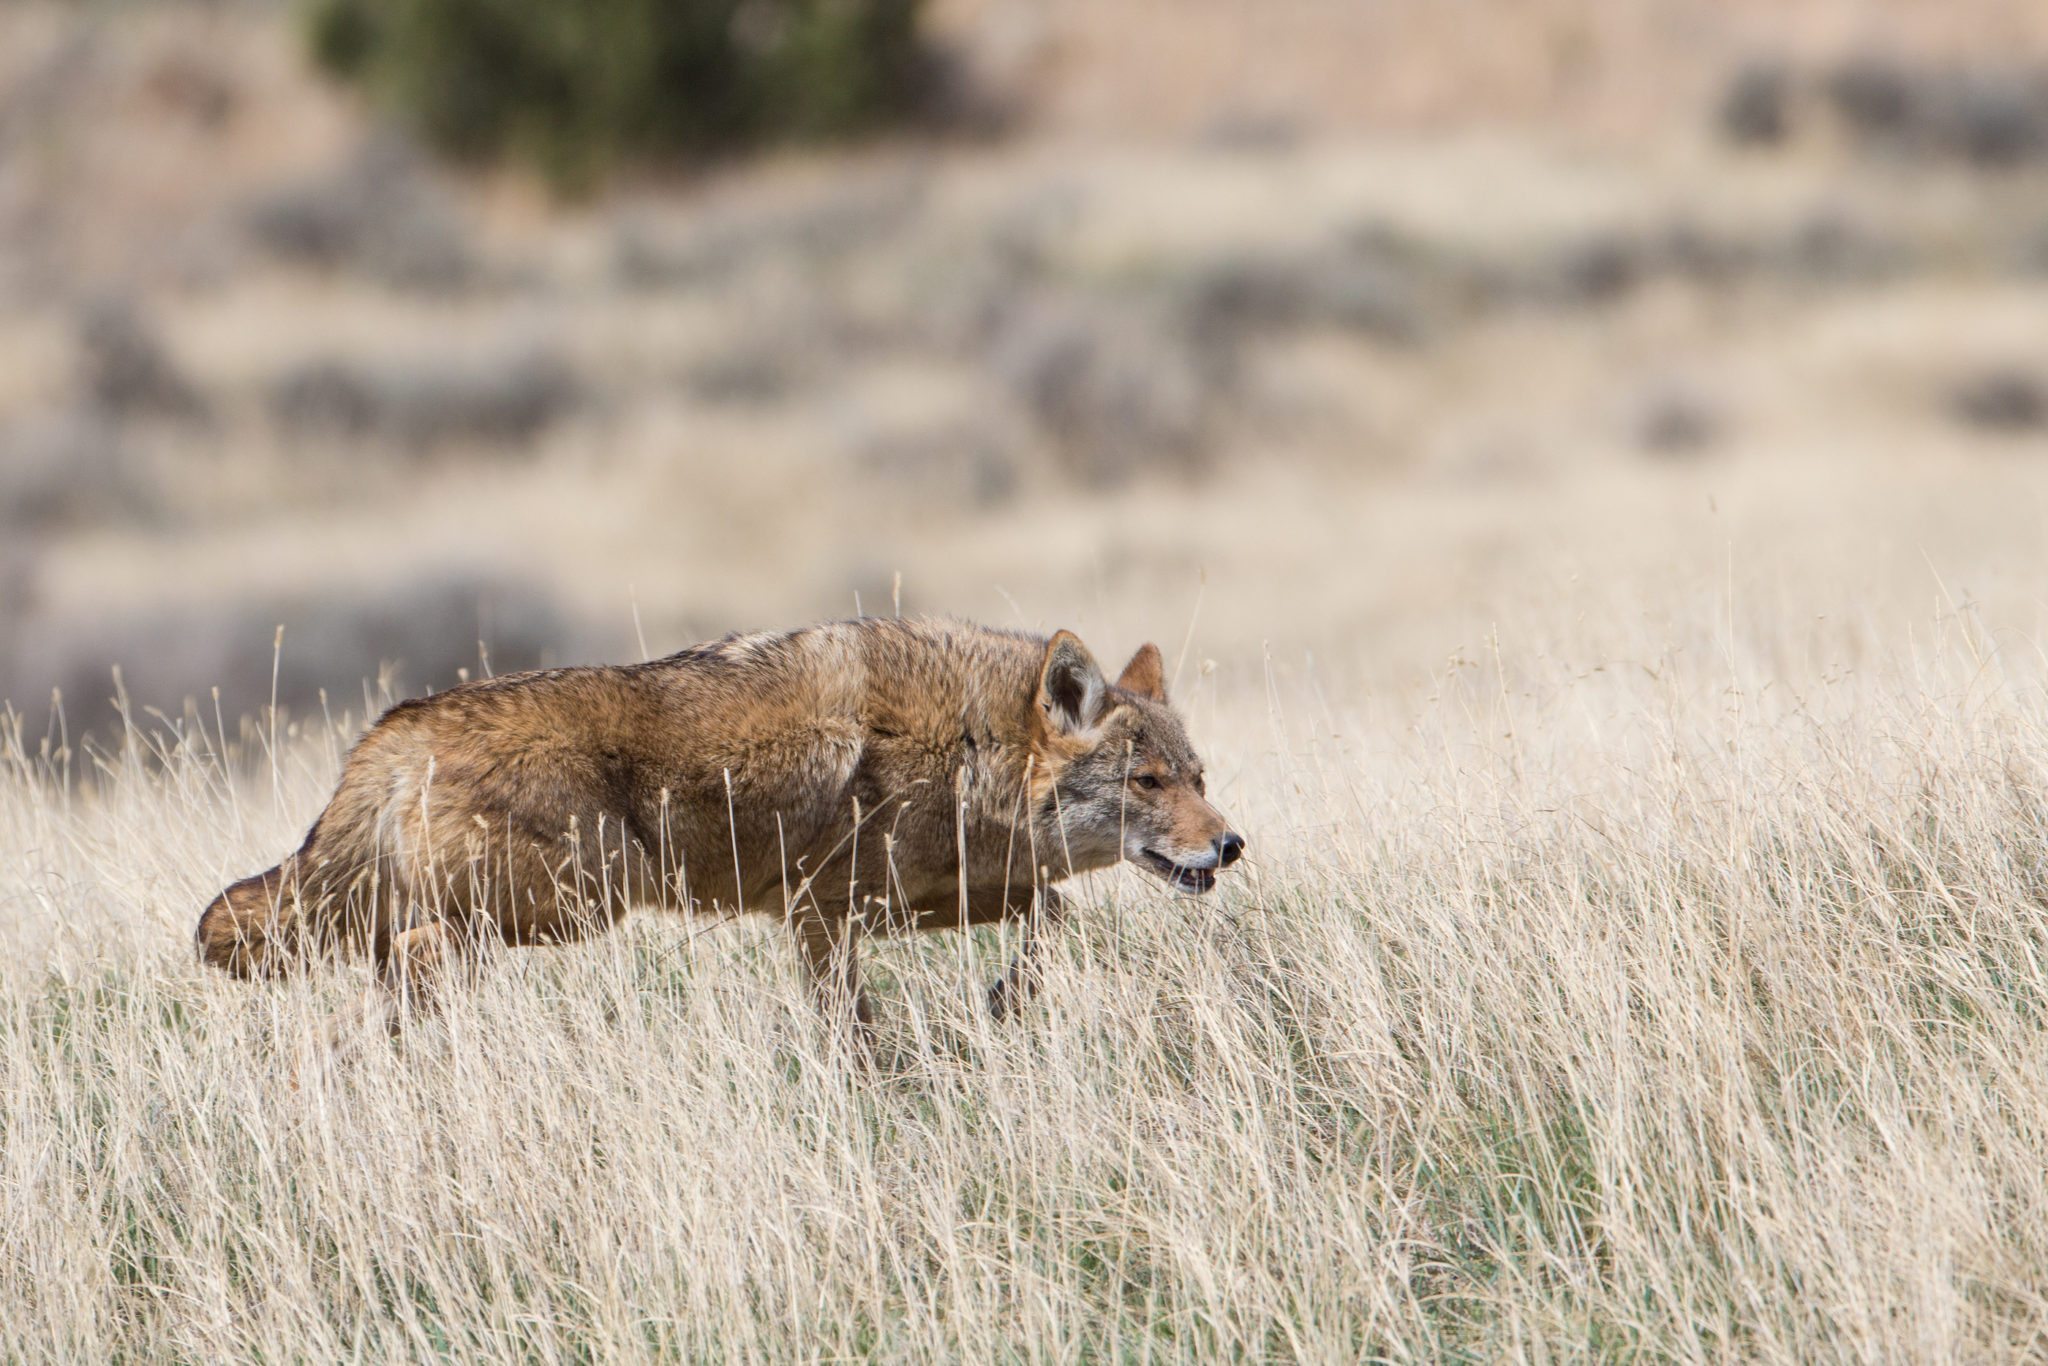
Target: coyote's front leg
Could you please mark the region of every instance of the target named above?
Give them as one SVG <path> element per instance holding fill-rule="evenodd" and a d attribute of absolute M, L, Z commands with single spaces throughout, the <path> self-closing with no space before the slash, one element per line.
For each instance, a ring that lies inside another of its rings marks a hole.
<path fill-rule="evenodd" d="M 852 915 L 831 917 L 813 908 L 793 913 L 790 923 L 801 954 L 809 983 L 821 1011 L 836 1025 L 850 1014 L 858 1035 L 874 1023 L 874 1012 L 860 986 L 858 950 L 861 928 Z"/>
<path fill-rule="evenodd" d="M 1010 966 L 992 985 L 988 994 L 988 1008 L 992 1017 L 1000 1020 L 1013 1013 L 1034 996 L 1039 986 L 1040 964 L 1048 938 L 1058 931 L 1065 919 L 1067 907 L 1062 893 L 1056 888 L 1048 886 L 1039 889 L 1037 906 L 1026 916 L 1022 943 Z"/>

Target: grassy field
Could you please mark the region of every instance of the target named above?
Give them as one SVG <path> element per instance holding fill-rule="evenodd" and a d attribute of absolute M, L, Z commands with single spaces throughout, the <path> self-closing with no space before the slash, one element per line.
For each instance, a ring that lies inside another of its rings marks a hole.
<path fill-rule="evenodd" d="M 930 15 L 991 123 L 685 173 L 635 170 L 586 202 L 556 203 L 515 174 L 441 166 L 308 68 L 290 4 L 17 0 L 0 22 L 0 1360 L 1552 1359 L 1981 1360 L 2048 1357 L 2048 695 L 2048 9 L 2008 1 L 1448 5 L 1422 0 L 934 0 Z M 188 948 L 201 904 L 296 844 L 378 700 L 529 664 L 644 657 L 719 633 L 898 607 L 1079 633 L 1107 660 L 1155 639 L 1248 860 L 1211 899 L 1183 900 L 1124 870 L 1084 881 L 1041 1003 L 999 1028 L 974 1008 L 1011 948 L 994 932 L 874 945 L 879 1050 L 857 1067 L 824 1036 L 777 926 L 650 919 L 579 949 L 504 955 L 439 1018 L 321 1068 L 311 1043 L 368 985 L 361 963 L 255 989 L 200 972 Z"/>
<path fill-rule="evenodd" d="M 836 1052 L 801 996 L 788 946 L 766 926 L 646 920 L 595 946 L 507 955 L 440 1019 L 325 1070 L 300 1064 L 314 1031 L 366 984 L 359 967 L 256 990 L 201 975 L 184 950 L 192 914 L 224 877 L 269 862 L 325 797 L 343 728 L 220 744 L 198 732 L 67 764 L 8 746 L 0 802 L 8 951 L 0 985 L 0 1357 L 359 1359 L 1396 1358 L 1952 1359 L 2027 1356 L 2048 1347 L 2048 1080 L 2048 758 L 2038 660 L 2008 661 L 1964 612 L 1929 622 L 1915 649 L 1765 682 L 1734 644 L 1640 658 L 1526 654 L 1453 662 L 1427 694 L 1330 697 L 1312 683 L 1237 686 L 1228 665 L 1182 686 L 1221 801 L 1253 839 L 1249 870 L 1208 900 L 1175 899 L 1128 872 L 1095 876 L 1037 1007 L 999 1028 L 973 1008 L 1005 952 L 996 934 L 891 942 L 871 953 L 885 1019 L 873 1067 Z"/>

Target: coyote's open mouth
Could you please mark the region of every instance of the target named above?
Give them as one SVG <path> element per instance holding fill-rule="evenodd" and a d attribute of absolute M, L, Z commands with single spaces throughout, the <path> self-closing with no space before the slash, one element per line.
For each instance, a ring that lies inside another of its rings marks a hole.
<path fill-rule="evenodd" d="M 1217 881 L 1215 869 L 1192 867 L 1181 864 L 1148 849 L 1140 850 L 1143 865 L 1155 873 L 1177 890 L 1194 896 L 1212 891 Z"/>

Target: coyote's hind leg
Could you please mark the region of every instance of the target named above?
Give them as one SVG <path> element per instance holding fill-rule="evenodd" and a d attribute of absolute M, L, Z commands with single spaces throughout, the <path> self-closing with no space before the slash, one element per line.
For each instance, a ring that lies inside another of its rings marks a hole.
<path fill-rule="evenodd" d="M 393 934 L 377 968 L 378 987 L 383 997 L 388 1027 L 395 1033 L 401 1030 L 407 1018 L 436 1010 L 450 978 L 461 974 L 473 963 L 475 947 L 459 929 L 443 918 Z"/>
<path fill-rule="evenodd" d="M 438 1009 L 452 981 L 470 975 L 478 963 L 480 944 L 460 926 L 439 918 L 392 934 L 377 950 L 374 982 L 357 1005 L 331 1022 L 326 1035 L 326 1054 L 333 1059 L 350 1054 L 362 1034 L 372 1027 L 380 1027 L 393 1038 L 400 1037 L 409 1023 Z"/>

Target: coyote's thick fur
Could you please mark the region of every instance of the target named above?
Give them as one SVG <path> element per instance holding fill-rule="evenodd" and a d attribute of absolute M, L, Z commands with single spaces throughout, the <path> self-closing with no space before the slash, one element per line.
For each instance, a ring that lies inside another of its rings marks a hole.
<path fill-rule="evenodd" d="M 272 869 L 231 885 L 203 911 L 196 936 L 201 959 L 243 977 L 274 974 L 306 955 L 354 944 L 370 951 L 389 1000 L 430 995 L 436 980 L 484 943 L 541 944 L 575 939 L 608 927 L 632 905 L 774 913 L 789 922 L 821 1000 L 866 1019 L 854 952 L 862 929 L 943 928 L 1026 916 L 1024 952 L 990 991 L 990 1008 L 1001 1015 L 1032 989 L 1035 945 L 1063 910 L 1054 882 L 1126 858 L 1187 892 L 1205 892 L 1245 845 L 1206 798 L 1202 765 L 1165 696 L 1159 650 L 1145 644 L 1112 684 L 1073 633 L 1044 638 L 947 621 L 870 618 L 725 639 L 638 666 L 555 669 L 475 682 L 391 708 L 352 749 L 334 795 L 298 850 Z"/>

